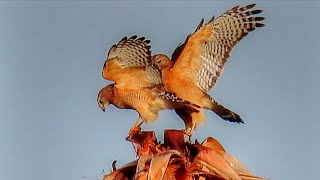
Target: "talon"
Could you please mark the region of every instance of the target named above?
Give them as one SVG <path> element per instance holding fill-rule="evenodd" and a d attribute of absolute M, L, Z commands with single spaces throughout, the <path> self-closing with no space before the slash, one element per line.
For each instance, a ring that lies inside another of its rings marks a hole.
<path fill-rule="evenodd" d="M 131 141 L 131 138 L 136 134 L 141 132 L 141 127 L 139 126 L 135 126 L 131 128 L 129 132 L 127 137 L 126 138 L 127 141 Z"/>
<path fill-rule="evenodd" d="M 186 135 L 190 137 L 192 136 L 192 132 L 187 130 L 184 130 L 185 135 Z"/>
<path fill-rule="evenodd" d="M 184 130 L 184 134 L 188 136 L 188 140 L 190 144 L 191 142 L 192 132 L 190 128 L 186 129 L 188 130 Z"/>
<path fill-rule="evenodd" d="M 129 132 L 129 135 L 133 135 L 140 132 L 141 131 L 141 127 L 137 126 L 133 127 L 132 127 Z"/>
<path fill-rule="evenodd" d="M 130 135 L 129 134 L 126 138 L 126 141 L 132 142 L 131 141 L 132 136 Z"/>

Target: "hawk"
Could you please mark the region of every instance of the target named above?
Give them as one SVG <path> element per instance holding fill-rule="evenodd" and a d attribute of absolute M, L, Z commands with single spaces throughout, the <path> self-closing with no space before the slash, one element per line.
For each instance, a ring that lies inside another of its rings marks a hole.
<path fill-rule="evenodd" d="M 148 122 L 156 120 L 158 117 L 158 112 L 163 109 L 187 109 L 192 112 L 197 110 L 198 106 L 175 96 L 174 94 L 166 91 L 161 87 L 162 81 L 159 70 L 152 66 L 152 60 L 149 42 L 151 42 L 143 37 L 137 38 L 136 35 L 129 38 L 125 37 L 118 43 L 112 46 L 110 49 L 103 67 L 102 74 L 103 78 L 115 82 L 114 84 L 110 84 L 100 90 L 98 94 L 97 101 L 100 108 L 104 111 L 109 104 L 112 104 L 121 109 L 134 109 L 139 113 L 139 117 L 130 130 L 129 137 L 136 132 L 140 131 L 140 127 L 143 122 Z"/>
<path fill-rule="evenodd" d="M 201 106 L 198 112 L 192 112 L 188 110 L 181 109 L 177 109 L 176 112 L 186 123 L 186 128 L 191 135 L 197 124 L 205 120 L 204 109 L 212 110 L 223 119 L 231 122 L 244 123 L 239 115 L 225 108 L 214 100 L 208 93 L 215 85 L 223 70 L 225 64 L 234 46 L 244 37 L 250 32 L 259 27 L 263 27 L 265 25 L 260 21 L 264 20 L 264 17 L 255 16 L 263 11 L 259 9 L 252 9 L 256 4 L 252 4 L 241 7 L 237 6 L 230 9 L 217 18 L 211 18 L 205 25 L 203 18 L 194 33 L 190 34 L 183 43 L 177 47 L 172 55 L 171 60 L 165 54 L 158 54 L 153 56 L 153 64 L 157 66 L 161 71 L 163 84 L 166 90 L 187 101 Z"/>

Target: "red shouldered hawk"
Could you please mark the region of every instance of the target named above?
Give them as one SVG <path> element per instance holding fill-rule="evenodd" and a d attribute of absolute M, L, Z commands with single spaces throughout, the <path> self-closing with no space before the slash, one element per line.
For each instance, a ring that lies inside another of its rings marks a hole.
<path fill-rule="evenodd" d="M 115 84 L 111 84 L 103 88 L 99 91 L 97 101 L 100 108 L 104 111 L 108 104 L 112 104 L 121 109 L 135 109 L 139 114 L 139 118 L 130 130 L 129 136 L 140 130 L 140 126 L 145 120 L 147 122 L 156 120 L 158 116 L 158 112 L 162 109 L 174 109 L 185 108 L 191 111 L 199 111 L 193 107 L 200 107 L 192 104 L 177 97 L 173 94 L 161 89 L 161 82 L 160 72 L 155 68 L 152 65 L 150 46 L 148 46 L 149 40 L 145 40 L 145 37 L 137 38 L 137 36 L 133 36 L 128 39 L 127 37 L 123 38 L 118 44 L 113 45 L 110 49 L 102 71 L 102 75 L 105 79 L 110 80 L 115 82 Z"/>
<path fill-rule="evenodd" d="M 254 16 L 262 12 L 260 9 L 252 10 L 255 4 L 251 4 L 243 7 L 237 6 L 229 10 L 217 18 L 213 18 L 203 25 L 203 18 L 195 32 L 187 37 L 184 43 L 177 47 L 172 56 L 171 61 L 166 55 L 160 54 L 153 56 L 153 62 L 162 72 L 162 79 L 165 89 L 183 99 L 200 106 L 199 112 L 191 112 L 187 110 L 180 109 L 176 110 L 177 114 L 186 122 L 186 129 L 191 130 L 187 133 L 191 135 L 197 124 L 205 120 L 203 108 L 211 110 L 225 120 L 233 122 L 244 123 L 240 116 L 217 103 L 208 93 L 215 85 L 223 70 L 224 65 L 228 58 L 233 47 L 244 37 L 250 32 L 257 28 L 265 26 L 261 22 L 265 17 Z"/>

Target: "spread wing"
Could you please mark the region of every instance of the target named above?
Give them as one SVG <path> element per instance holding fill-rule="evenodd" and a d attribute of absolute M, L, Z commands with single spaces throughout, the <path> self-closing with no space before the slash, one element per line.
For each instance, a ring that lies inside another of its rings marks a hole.
<path fill-rule="evenodd" d="M 229 10 L 216 19 L 213 17 L 210 21 L 203 25 L 203 19 L 200 23 L 194 33 L 188 36 L 184 43 L 178 46 L 172 55 L 172 59 L 175 63 L 172 70 L 178 73 L 184 73 L 184 76 L 189 78 L 193 82 L 201 89 L 206 92 L 212 89 L 220 75 L 233 47 L 244 37 L 250 32 L 254 30 L 255 28 L 265 26 L 260 22 L 265 18 L 253 16 L 262 12 L 262 10 L 252 10 L 255 4 L 245 6 L 241 7 L 237 6 Z"/>
<path fill-rule="evenodd" d="M 118 85 L 124 85 L 134 87 L 149 87 L 149 86 L 161 83 L 160 73 L 157 69 L 152 66 L 150 44 L 149 46 L 150 40 L 147 40 L 143 37 L 137 38 L 136 35 L 129 38 L 125 37 L 116 44 L 111 47 L 107 56 L 107 58 L 103 67 L 102 74 L 103 78 L 113 81 Z"/>

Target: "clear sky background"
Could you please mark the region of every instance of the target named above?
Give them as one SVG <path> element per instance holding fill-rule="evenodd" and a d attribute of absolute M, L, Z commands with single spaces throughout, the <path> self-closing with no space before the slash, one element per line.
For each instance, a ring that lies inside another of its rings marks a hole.
<path fill-rule="evenodd" d="M 118 110 L 112 105 L 103 113 L 95 103 L 98 90 L 108 84 L 101 76 L 101 71 L 108 49 L 123 37 L 137 34 L 151 39 L 153 53 L 164 53 L 170 55 L 174 49 L 189 33 L 193 32 L 200 19 L 219 15 L 235 5 L 242 4 L 257 3 L 257 7 L 263 8 L 266 26 L 251 33 L 235 48 L 216 87 L 211 93 L 218 101 L 241 115 L 245 121 L 245 125 L 232 124 L 223 121 L 213 113 L 206 112 L 208 121 L 195 132 L 194 137 L 200 141 L 209 136 L 217 138 L 227 150 L 241 161 L 256 175 L 274 179 L 320 179 L 320 141 L 320 92 L 320 1 L 314 1 L 160 1 L 91 1 L 24 1 L 0 1 L 0 180 L 24 180 L 76 180 L 101 178 L 103 173 L 110 173 L 112 160 L 118 160 L 118 167 L 134 159 L 134 153 L 131 143 L 124 141 L 128 131 L 138 116 L 133 110 Z M 183 122 L 171 111 L 162 111 L 158 122 L 144 125 L 143 129 L 156 131 L 160 140 L 163 136 L 162 131 L 167 128 L 184 128 Z"/>

